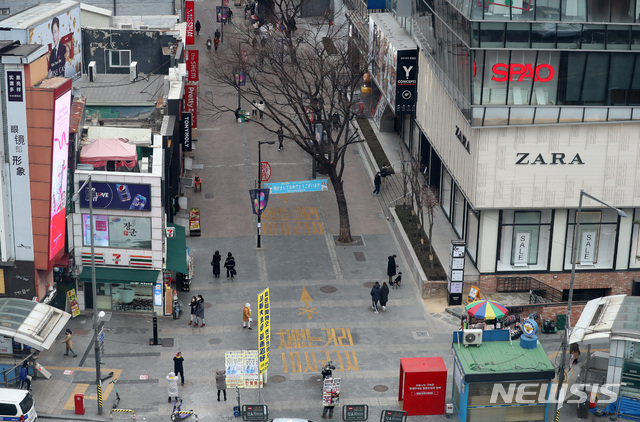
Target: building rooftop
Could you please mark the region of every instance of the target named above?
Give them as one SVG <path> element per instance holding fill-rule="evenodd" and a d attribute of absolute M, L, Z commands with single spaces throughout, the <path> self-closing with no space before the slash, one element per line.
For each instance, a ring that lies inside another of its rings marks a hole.
<path fill-rule="evenodd" d="M 43 18 L 47 18 L 51 16 L 57 15 L 79 4 L 78 2 L 64 1 L 66 2 L 52 3 L 44 3 L 36 5 L 0 21 L 0 28 L 28 29 L 42 22 Z"/>
<path fill-rule="evenodd" d="M 74 83 L 74 87 L 81 89 L 82 96 L 86 98 L 86 106 L 97 105 L 140 106 L 155 106 L 158 99 L 164 95 L 164 79 L 165 75 L 149 75 L 139 74 L 135 82 L 131 82 L 129 73 L 123 74 L 98 74 L 95 82 L 90 82 L 87 74 L 83 74 L 81 79 Z"/>

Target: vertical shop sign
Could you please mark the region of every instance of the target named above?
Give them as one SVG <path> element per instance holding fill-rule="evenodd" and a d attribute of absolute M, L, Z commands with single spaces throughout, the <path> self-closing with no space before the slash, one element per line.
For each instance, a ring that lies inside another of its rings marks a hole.
<path fill-rule="evenodd" d="M 530 244 L 531 238 L 530 240 L 531 232 L 516 232 L 515 240 L 516 244 L 515 245 L 513 261 L 513 265 L 518 266 L 525 266 L 528 264 L 528 260 Z"/>
<path fill-rule="evenodd" d="M 197 83 L 199 80 L 199 50 L 187 50 L 187 67 L 188 81 Z"/>
<path fill-rule="evenodd" d="M 183 151 L 192 151 L 192 131 L 191 126 L 192 118 L 192 114 L 187 112 L 183 112 L 181 122 L 181 134 Z"/>
<path fill-rule="evenodd" d="M 268 369 L 269 363 L 270 339 L 270 303 L 269 288 L 267 288 L 258 295 L 258 347 L 259 373 L 262 374 Z"/>
<path fill-rule="evenodd" d="M 192 128 L 197 128 L 197 85 L 187 84 L 185 85 L 184 102 L 184 111 L 192 114 Z"/>
<path fill-rule="evenodd" d="M 414 113 L 416 110 L 416 96 L 417 78 L 418 52 L 416 48 L 411 50 L 401 50 L 397 52 L 397 64 L 396 97 L 395 108 L 396 114 L 403 114 Z"/>
<path fill-rule="evenodd" d="M 22 70 L 7 70 L 6 75 L 6 102 L 11 105 L 6 108 L 8 143 L 9 177 L 14 206 L 30 203 L 28 139 L 26 116 L 26 103 L 24 95 L 24 76 Z M 25 261 L 33 261 L 34 257 L 31 213 L 13 210 L 13 229 L 15 245 L 19 245 L 15 250 L 16 260 Z"/>
<path fill-rule="evenodd" d="M 194 27 L 195 23 L 195 19 L 194 0 L 186 0 L 185 5 L 185 10 L 186 32 L 186 45 L 194 45 L 195 41 L 195 32 Z"/>
<path fill-rule="evenodd" d="M 68 135 L 70 116 L 71 91 L 67 91 L 55 100 L 54 107 L 54 120 L 52 150 L 51 173 L 51 193 L 50 216 L 49 243 L 49 260 L 53 259 L 57 253 L 63 249 L 65 242 L 67 181 L 68 169 Z"/>
<path fill-rule="evenodd" d="M 76 317 L 76 316 L 80 315 L 80 311 L 76 293 L 75 289 L 70 289 L 67 293 L 69 303 L 72 315 L 72 317 Z"/>
<path fill-rule="evenodd" d="M 596 241 L 597 235 L 596 231 L 588 230 L 590 231 L 584 230 L 581 234 L 581 246 L 580 250 L 579 263 L 582 265 L 592 265 L 595 261 Z"/>

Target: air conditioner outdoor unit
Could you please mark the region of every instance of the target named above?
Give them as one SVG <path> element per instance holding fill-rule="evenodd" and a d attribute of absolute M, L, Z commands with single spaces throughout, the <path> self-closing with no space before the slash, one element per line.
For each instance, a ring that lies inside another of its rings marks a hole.
<path fill-rule="evenodd" d="M 97 77 L 96 61 L 91 61 L 88 66 L 89 81 L 91 82 L 95 82 Z"/>
<path fill-rule="evenodd" d="M 130 65 L 130 80 L 131 82 L 135 82 L 138 76 L 137 61 L 133 61 Z"/>
<path fill-rule="evenodd" d="M 468 329 L 463 331 L 463 343 L 465 346 L 474 345 L 482 345 L 482 336 L 483 330 L 479 329 Z"/>

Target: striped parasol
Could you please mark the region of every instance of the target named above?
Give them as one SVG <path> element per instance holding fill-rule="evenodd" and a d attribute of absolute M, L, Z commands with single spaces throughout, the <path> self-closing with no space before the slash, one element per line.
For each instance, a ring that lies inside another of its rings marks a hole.
<path fill-rule="evenodd" d="M 507 315 L 509 311 L 504 306 L 499 303 L 488 300 L 479 300 L 468 304 L 465 308 L 468 314 L 476 318 L 481 319 L 489 320 L 498 319 L 502 318 Z"/>

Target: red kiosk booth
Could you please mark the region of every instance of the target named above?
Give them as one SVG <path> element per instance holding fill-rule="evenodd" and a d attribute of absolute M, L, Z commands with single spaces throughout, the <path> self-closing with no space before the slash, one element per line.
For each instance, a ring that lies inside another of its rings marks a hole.
<path fill-rule="evenodd" d="M 403 410 L 406 411 L 408 416 L 423 415 L 440 415 L 445 413 L 447 370 L 444 362 L 441 357 L 426 357 L 424 358 L 400 358 L 400 365 L 399 390 L 399 401 L 403 401 Z"/>

